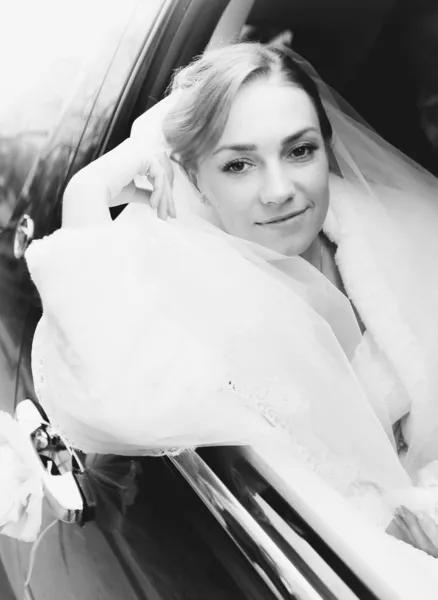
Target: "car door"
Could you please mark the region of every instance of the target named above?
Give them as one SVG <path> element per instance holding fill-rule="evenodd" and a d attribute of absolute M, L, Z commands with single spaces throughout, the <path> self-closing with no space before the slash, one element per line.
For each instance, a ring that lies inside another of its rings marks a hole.
<path fill-rule="evenodd" d="M 159 32 L 187 8 L 183 3 L 161 0 L 150 0 L 146 3 L 132 0 L 117 6 L 96 0 L 90 3 L 80 2 L 67 9 L 51 2 L 43 2 L 36 7 L 20 2 L 2 20 L 2 30 L 12 33 L 2 37 L 1 73 L 2 85 L 0 144 L 0 287 L 0 387 L 1 409 L 12 413 L 16 402 L 34 394 L 30 370 L 30 346 L 35 325 L 41 313 L 38 297 L 30 282 L 24 262 L 14 251 L 14 242 L 29 234 L 22 216 L 27 215 L 37 238 L 47 234 L 59 225 L 59 202 L 68 177 L 99 151 L 120 105 L 139 57 L 153 55 L 159 45 Z M 105 596 L 126 597 L 133 596 L 132 586 L 120 574 L 121 567 L 96 527 L 83 537 L 72 529 L 68 533 L 71 544 L 63 543 L 63 526 L 45 538 L 37 558 L 31 592 L 35 598 L 57 597 L 60 589 L 79 598 L 98 597 L 101 588 Z M 1 559 L 17 597 L 22 597 L 24 580 L 29 566 L 30 546 L 1 537 Z M 39 556 L 45 557 L 38 569 Z M 23 27 L 23 9 L 27 12 Z M 101 570 L 93 568 L 95 564 L 102 565 Z M 65 569 L 58 566 L 58 557 Z"/>
<path fill-rule="evenodd" d="M 210 462 L 225 472 L 224 485 L 208 467 L 207 453 L 189 453 L 176 459 L 105 456 L 86 456 L 84 461 L 95 483 L 97 506 L 94 520 L 81 527 L 58 522 L 41 539 L 36 554 L 29 545 L 2 539 L 0 548 L 2 560 L 17 597 L 23 597 L 24 580 L 29 576 L 28 595 L 35 600 L 63 597 L 74 599 L 116 598 L 137 599 L 201 599 L 346 598 L 376 598 L 358 579 L 346 586 L 344 568 L 336 556 L 331 558 L 330 585 L 317 571 L 327 572 L 326 559 L 321 569 L 320 549 L 308 548 L 312 532 L 285 511 L 281 526 L 292 523 L 290 532 L 307 539 L 305 548 L 299 540 L 297 550 L 291 549 L 266 516 L 252 501 L 252 491 L 267 487 L 252 474 L 241 474 L 239 455 L 213 452 Z M 5 249 L 0 256 L 5 274 L 13 281 L 7 310 L 1 306 L 0 323 L 5 322 L 15 337 L 6 348 L 10 367 L 3 409 L 11 411 L 14 404 L 29 395 L 35 397 L 28 363 L 33 332 L 42 311 L 36 294 L 29 281 L 23 262 L 14 258 L 13 243 L 19 231 L 26 237 L 24 213 L 31 217 L 38 238 L 60 226 L 60 199 L 68 178 L 91 160 L 128 137 L 133 120 L 163 95 L 173 69 L 182 65 L 205 48 L 219 20 L 232 4 L 242 6 L 243 0 L 156 0 L 136 3 L 119 10 L 120 21 L 99 36 L 106 41 L 108 50 L 87 65 L 82 79 L 52 130 L 28 164 L 27 184 L 19 189 L 2 237 Z M 234 486 L 226 478 L 240 479 L 239 492 L 227 493 Z M 43 527 L 52 523 L 53 516 L 45 506 Z M 95 16 L 94 27 L 102 26 Z M 265 497 L 277 501 L 276 494 Z"/>
<path fill-rule="evenodd" d="M 81 599 L 110 598 L 272 598 L 272 594 L 182 477 L 166 459 L 144 459 L 88 456 L 85 462 L 98 481 L 96 520 L 81 528 L 58 522 L 43 535 L 35 554 L 31 545 L 1 538 L 1 555 L 7 574 L 17 597 L 23 597 L 24 583 L 28 579 L 27 594 L 36 600 L 64 597 Z M 12 332 L 2 356 L 9 365 L 1 407 L 11 413 L 15 403 L 28 396 L 35 397 L 30 374 L 30 351 L 33 332 L 41 313 L 38 297 L 28 278 L 21 254 L 27 243 L 24 216 L 33 224 L 35 237 L 42 237 L 55 229 L 60 223 L 60 197 L 69 177 L 95 157 L 125 138 L 136 115 L 164 93 L 172 71 L 205 47 L 228 2 L 224 0 L 213 0 L 207 5 L 199 0 L 135 2 L 123 9 L 99 35 L 101 46 L 92 61 L 87 58 L 83 74 L 65 106 L 66 97 L 61 90 L 63 110 L 58 112 L 58 123 L 53 125 L 26 163 L 20 151 L 16 162 L 26 173 L 13 189 L 9 181 L 4 188 L 17 194 L 5 222 L 1 260 L 3 271 L 2 284 L 5 289 L 8 276 L 13 283 L 8 289 L 8 303 L 2 303 L 0 322 Z M 45 505 L 43 528 L 51 523 L 53 516 Z M 97 11 L 88 27 L 91 32 L 100 26 Z M 46 110 L 50 117 L 56 111 L 51 104 Z M 6 147 L 5 154 L 10 165 L 12 153 Z M 57 75 L 52 68 L 47 78 Z"/>
<path fill-rule="evenodd" d="M 37 238 L 49 232 L 57 219 L 56 208 L 69 168 L 110 66 L 113 62 L 119 42 L 135 15 L 137 2 L 129 1 L 122 7 L 108 7 L 103 14 L 104 4 L 97 0 L 91 3 L 79 2 L 67 8 L 52 2 L 31 3 L 19 1 L 2 14 L 2 32 L 0 44 L 0 74 L 2 85 L 0 108 L 0 398 L 0 409 L 13 413 L 16 402 L 34 394 L 30 368 L 30 343 L 36 322 L 41 312 L 38 296 L 30 282 L 24 261 L 17 258 L 16 250 L 31 234 L 30 227 L 34 227 Z M 23 597 L 23 586 L 27 567 L 26 560 L 27 546 L 0 535 L 0 555 L 8 578 L 17 597 Z M 150 20 L 145 22 L 141 40 L 158 15 L 163 2 L 150 2 Z M 57 597 L 56 581 L 46 577 L 47 592 L 44 597 Z"/>

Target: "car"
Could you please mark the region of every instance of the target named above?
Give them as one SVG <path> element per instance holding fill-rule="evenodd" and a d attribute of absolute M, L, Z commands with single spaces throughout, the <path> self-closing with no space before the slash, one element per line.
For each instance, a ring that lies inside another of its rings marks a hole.
<path fill-rule="evenodd" d="M 32 399 L 27 409 L 39 411 L 30 362 L 33 333 L 41 314 L 41 303 L 23 259 L 28 243 L 59 228 L 62 193 L 71 177 L 88 163 L 128 138 L 133 122 L 165 94 L 173 72 L 205 49 L 238 37 L 245 26 L 258 39 L 275 35 L 290 23 L 298 50 L 308 57 L 335 88 L 350 90 L 355 67 L 365 57 L 392 5 L 392 0 L 369 0 L 351 7 L 345 0 L 296 0 L 152 0 L 116 2 L 80 0 L 67 6 L 47 0 L 36 3 L 19 1 L 7 11 L 1 48 L 0 157 L 0 410 L 19 415 L 24 399 Z M 0 535 L 0 573 L 1 599 L 54 600 L 60 598 L 122 600 L 202 600 L 345 599 L 387 599 L 396 597 L 382 570 L 371 572 L 366 561 L 348 547 L 330 530 L 330 523 L 313 510 L 306 490 L 290 489 L 273 466 L 274 459 L 251 448 L 228 447 L 190 451 L 171 457 L 70 456 L 75 488 L 83 507 L 73 515 L 47 493 L 43 513 L 43 527 L 52 523 L 55 511 L 58 519 L 39 541 L 38 547 Z M 55 454 L 68 448 L 43 426 L 43 433 L 51 436 Z M 90 486 L 84 479 L 82 466 L 93 475 Z M 353 46 L 353 31 L 360 31 Z M 321 52 L 315 54 L 316 38 Z"/>

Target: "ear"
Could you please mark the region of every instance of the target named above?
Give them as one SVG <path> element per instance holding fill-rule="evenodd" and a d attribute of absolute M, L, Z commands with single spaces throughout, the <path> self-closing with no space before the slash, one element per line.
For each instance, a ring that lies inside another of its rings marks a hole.
<path fill-rule="evenodd" d="M 186 171 L 188 178 L 191 183 L 195 188 L 199 196 L 201 201 L 204 203 L 206 202 L 206 199 L 201 190 L 199 184 L 198 178 L 196 173 L 192 170 L 187 170 L 189 171 Z"/>
<path fill-rule="evenodd" d="M 198 179 L 196 173 L 192 170 L 191 169 L 186 171 L 187 175 L 189 180 L 196 189 L 197 190 L 200 195 L 201 193 L 201 191 L 198 184 Z"/>

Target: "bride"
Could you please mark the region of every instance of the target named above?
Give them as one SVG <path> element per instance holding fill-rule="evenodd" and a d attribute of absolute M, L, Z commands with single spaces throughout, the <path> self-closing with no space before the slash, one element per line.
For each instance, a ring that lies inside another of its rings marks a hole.
<path fill-rule="evenodd" d="M 75 446 L 86 452 L 129 454 L 164 454 L 209 444 L 277 444 L 281 451 L 320 476 L 378 527 L 431 555 L 438 557 L 438 530 L 435 509 L 438 505 L 438 378 L 438 284 L 436 274 L 438 208 L 435 179 L 400 154 L 342 108 L 309 67 L 280 49 L 242 42 L 205 54 L 175 76 L 172 94 L 136 122 L 131 138 L 78 173 L 71 181 L 64 195 L 62 228 L 49 237 L 32 243 L 25 256 L 45 310 L 34 340 L 33 367 L 39 399 L 51 418 Z M 131 203 L 113 222 L 108 206 Z"/>

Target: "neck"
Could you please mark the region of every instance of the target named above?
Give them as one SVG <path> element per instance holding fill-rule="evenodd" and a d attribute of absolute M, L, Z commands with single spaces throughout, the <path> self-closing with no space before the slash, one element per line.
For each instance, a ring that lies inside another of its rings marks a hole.
<path fill-rule="evenodd" d="M 321 246 L 322 242 L 319 234 L 312 243 L 307 250 L 300 255 L 304 259 L 310 263 L 320 271 L 321 265 Z"/>

